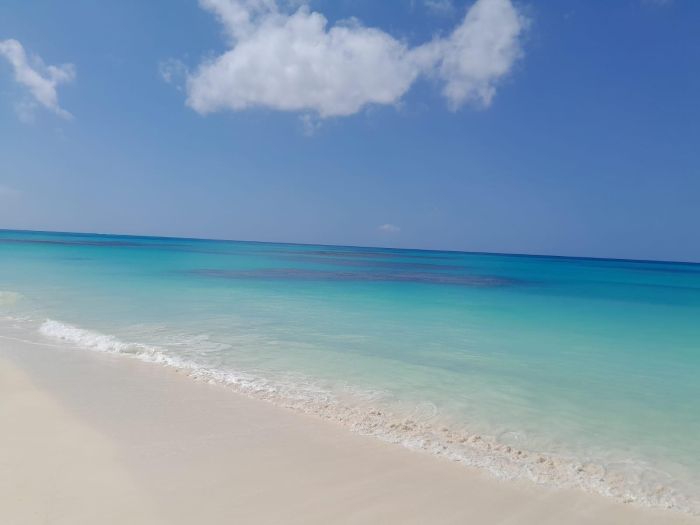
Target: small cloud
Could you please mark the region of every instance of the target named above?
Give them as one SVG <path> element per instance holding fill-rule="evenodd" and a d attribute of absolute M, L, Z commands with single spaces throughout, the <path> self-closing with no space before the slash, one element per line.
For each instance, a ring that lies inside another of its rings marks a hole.
<path fill-rule="evenodd" d="M 378 228 L 381 232 L 391 234 L 397 233 L 401 231 L 400 227 L 396 225 L 387 223 L 380 226 Z"/>
<path fill-rule="evenodd" d="M 32 99 L 25 99 L 16 103 L 14 107 L 16 114 L 20 121 L 26 124 L 33 124 L 36 119 L 36 111 L 39 107 L 37 103 Z"/>
<path fill-rule="evenodd" d="M 453 14 L 455 10 L 455 7 L 452 0 L 424 0 L 424 4 L 428 11 L 434 14 L 444 16 Z"/>
<path fill-rule="evenodd" d="M 41 58 L 36 55 L 29 57 L 21 43 L 14 39 L 0 40 L 0 57 L 4 57 L 13 68 L 15 81 L 19 84 L 27 88 L 32 99 L 19 103 L 16 108 L 19 118 L 25 122 L 32 122 L 37 106 L 41 106 L 66 119 L 71 119 L 72 115 L 58 104 L 57 86 L 64 83 L 71 83 L 76 77 L 74 64 L 50 65 L 45 65 Z"/>
<path fill-rule="evenodd" d="M 302 125 L 303 133 L 308 137 L 312 136 L 320 129 L 321 125 L 321 119 L 313 114 L 307 114 L 300 115 L 300 120 Z"/>
<path fill-rule="evenodd" d="M 176 85 L 177 89 L 181 90 L 188 73 L 187 66 L 179 59 L 170 58 L 162 61 L 158 65 L 158 71 L 162 79 L 167 83 Z"/>

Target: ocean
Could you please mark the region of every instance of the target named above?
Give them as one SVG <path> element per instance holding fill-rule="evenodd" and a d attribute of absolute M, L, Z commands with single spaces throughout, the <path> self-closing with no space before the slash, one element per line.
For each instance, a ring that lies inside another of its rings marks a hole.
<path fill-rule="evenodd" d="M 700 264 L 471 253 L 61 233 L 0 231 L 0 346 L 15 337 L 61 347 L 113 353 L 187 371 L 196 380 L 220 382 L 241 393 L 334 421 L 348 429 L 481 468 L 501 478 L 523 478 L 553 486 L 576 487 L 627 501 L 700 513 Z"/>

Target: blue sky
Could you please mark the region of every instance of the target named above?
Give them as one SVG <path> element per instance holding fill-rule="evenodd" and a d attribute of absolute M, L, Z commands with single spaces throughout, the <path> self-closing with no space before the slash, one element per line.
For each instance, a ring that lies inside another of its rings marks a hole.
<path fill-rule="evenodd" d="M 309 3 L 250 0 L 91 1 L 5 0 L 0 6 L 0 228 L 108 232 L 313 243 L 373 245 L 481 251 L 700 261 L 700 3 L 688 0 L 587 0 L 535 1 L 481 0 L 477 3 L 416 0 L 313 0 Z M 29 67 L 41 77 L 18 80 L 17 68 Z M 16 43 L 21 46 L 27 62 L 18 66 Z M 247 21 L 242 24 L 233 9 L 242 9 Z"/>

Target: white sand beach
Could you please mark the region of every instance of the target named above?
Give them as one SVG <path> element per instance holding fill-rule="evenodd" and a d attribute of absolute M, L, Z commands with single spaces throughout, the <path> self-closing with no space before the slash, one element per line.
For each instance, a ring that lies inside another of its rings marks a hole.
<path fill-rule="evenodd" d="M 636 524 L 700 524 L 699 519 L 677 513 L 618 503 L 606 498 L 575 491 L 559 491 L 524 482 L 501 481 L 470 468 L 352 433 L 336 425 L 242 396 L 224 387 L 198 382 L 174 370 L 119 357 L 0 338 L 0 523 L 17 525 L 62 524 L 319 523 Z"/>

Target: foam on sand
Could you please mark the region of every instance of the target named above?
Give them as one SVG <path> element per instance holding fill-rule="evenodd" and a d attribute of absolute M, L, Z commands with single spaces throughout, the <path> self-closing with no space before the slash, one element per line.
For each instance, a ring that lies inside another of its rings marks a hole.
<path fill-rule="evenodd" d="M 369 435 L 413 449 L 421 450 L 471 466 L 483 468 L 499 478 L 524 479 L 552 486 L 582 489 L 612 497 L 619 501 L 639 503 L 656 507 L 671 508 L 700 515 L 700 503 L 692 492 L 667 481 L 668 477 L 645 464 L 605 465 L 597 461 L 541 453 L 516 447 L 496 438 L 429 422 L 415 413 L 411 416 L 403 415 L 392 407 L 357 393 L 341 396 L 306 380 L 287 381 L 273 380 L 256 375 L 228 369 L 202 366 L 194 361 L 173 355 L 164 347 L 123 341 L 112 336 L 48 319 L 38 329 L 44 336 L 96 351 L 122 355 L 183 370 L 196 379 L 223 384 L 242 394 L 339 423 L 358 433 Z"/>
<path fill-rule="evenodd" d="M 553 491 L 518 483 L 503 483 L 467 469 L 354 435 L 341 427 L 308 418 L 241 396 L 229 395 L 224 388 L 210 388 L 174 374 L 118 359 L 105 360 L 70 347 L 57 352 L 57 341 L 38 341 L 25 330 L 0 327 L 0 416 L 12 422 L 0 435 L 0 523 L 69 523 L 73 525 L 140 523 L 151 525 L 206 523 L 278 523 L 305 525 L 336 523 L 515 523 L 526 525 L 616 525 L 624 522 L 639 525 L 691 525 L 699 522 L 691 516 L 625 505 L 578 491 Z"/>

